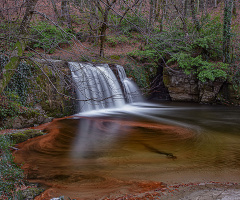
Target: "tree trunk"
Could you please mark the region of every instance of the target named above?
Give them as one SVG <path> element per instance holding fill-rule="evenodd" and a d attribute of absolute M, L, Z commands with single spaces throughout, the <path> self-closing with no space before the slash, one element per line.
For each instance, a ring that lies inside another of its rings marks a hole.
<path fill-rule="evenodd" d="M 0 9 L 0 19 L 5 20 L 5 18 L 2 12 L 1 7 Z"/>
<path fill-rule="evenodd" d="M 106 20 L 104 23 L 103 21 L 103 23 L 100 29 L 100 57 L 104 57 L 104 46 L 106 38 L 106 36 L 107 24 L 105 22 L 108 22 Z"/>
<path fill-rule="evenodd" d="M 182 14 L 184 19 L 186 19 L 187 13 L 187 6 L 188 4 L 187 0 L 183 0 L 182 2 L 183 6 L 182 4 L 183 8 L 183 14 Z"/>
<path fill-rule="evenodd" d="M 232 14 L 235 16 L 237 16 L 237 11 L 236 4 L 236 0 L 233 0 L 233 9 Z"/>
<path fill-rule="evenodd" d="M 129 10 L 136 6 L 136 3 L 137 5 L 140 0 L 135 0 L 134 4 L 132 6 L 128 6 L 127 8 L 121 17 L 120 21 L 119 19 L 119 23 L 120 25 L 123 19 L 124 19 L 126 14 L 127 14 Z M 125 1 L 124 0 L 124 2 L 125 2 Z"/>
<path fill-rule="evenodd" d="M 163 23 L 165 18 L 166 12 L 167 0 L 162 0 L 162 15 L 160 21 L 160 32 L 164 31 L 163 30 Z"/>
<path fill-rule="evenodd" d="M 155 14 L 156 12 L 155 16 L 155 20 L 158 21 L 160 16 L 161 4 L 161 0 L 157 0 L 156 9 Z"/>
<path fill-rule="evenodd" d="M 100 29 L 100 57 L 104 57 L 104 47 L 106 39 L 106 31 L 108 27 L 108 15 L 110 10 L 117 0 L 114 0 L 110 3 L 108 0 L 107 3 L 105 10 L 103 10 L 103 9 L 99 3 L 98 1 L 97 4 L 97 5 L 100 12 L 102 13 L 103 18 L 99 31 Z"/>
<path fill-rule="evenodd" d="M 188 31 L 187 30 L 187 26 L 186 22 L 187 16 L 187 8 L 188 4 L 187 0 L 183 0 L 183 10 L 182 19 L 183 25 L 183 29 L 185 33 L 185 35 L 186 35 Z"/>
<path fill-rule="evenodd" d="M 203 14 L 206 15 L 207 13 L 207 0 L 204 0 L 203 5 Z"/>
<path fill-rule="evenodd" d="M 68 28 L 72 30 L 72 21 L 70 16 L 69 5 L 69 0 L 62 0 L 61 5 L 61 15 L 62 21 L 65 21 L 67 25 L 67 29 Z"/>
<path fill-rule="evenodd" d="M 223 62 L 228 63 L 230 63 L 230 52 L 231 34 L 231 28 L 232 14 L 233 4 L 233 0 L 225 0 L 224 3 L 225 3 L 224 10 L 224 14 L 223 31 Z"/>
<path fill-rule="evenodd" d="M 54 0 L 50 0 L 52 4 L 53 8 L 54 11 L 57 18 L 57 20 L 61 25 L 61 18 L 59 14 Z"/>
<path fill-rule="evenodd" d="M 155 17 L 156 5 L 156 0 L 150 0 L 149 4 L 150 3 L 149 17 L 148 24 L 146 28 L 146 31 L 147 33 L 151 31 L 152 27 L 154 24 Z"/>
<path fill-rule="evenodd" d="M 183 26 L 183 30 L 185 34 L 186 37 L 188 37 L 188 33 L 186 21 L 186 17 L 185 6 L 187 5 L 186 2 L 182 1 L 182 5 L 183 9 L 182 7 L 182 12 L 180 12 L 177 5 L 175 4 L 173 5 L 177 12 L 182 22 Z"/>
<path fill-rule="evenodd" d="M 27 38 L 29 34 L 28 31 L 28 30 L 36 4 L 38 0 L 26 0 L 26 9 L 25 14 L 21 23 L 20 28 L 19 34 L 18 38 L 19 38 L 14 47 L 14 49 L 11 54 L 9 62 L 6 65 L 3 69 L 0 75 L 0 95 L 4 90 L 5 88 L 8 84 L 12 76 L 14 75 L 15 71 L 19 64 L 26 48 L 28 42 Z"/>
<path fill-rule="evenodd" d="M 199 21 L 197 17 L 196 11 L 195 4 L 194 0 L 191 0 L 190 2 L 191 4 L 192 18 L 194 25 L 195 26 L 197 31 L 199 32 L 200 30 L 200 26 Z"/>
<path fill-rule="evenodd" d="M 199 13 L 200 1 L 201 0 L 197 0 L 197 4 L 196 13 L 198 14 Z"/>

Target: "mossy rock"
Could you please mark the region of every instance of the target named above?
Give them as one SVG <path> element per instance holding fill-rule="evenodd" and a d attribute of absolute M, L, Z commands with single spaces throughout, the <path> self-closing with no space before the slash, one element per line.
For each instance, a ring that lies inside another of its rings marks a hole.
<path fill-rule="evenodd" d="M 33 199 L 37 196 L 39 195 L 43 192 L 44 192 L 45 189 L 36 187 L 33 187 L 29 188 L 25 190 L 21 191 L 21 194 L 17 196 L 21 198 L 18 199 Z"/>
<path fill-rule="evenodd" d="M 16 144 L 21 143 L 29 139 L 39 136 L 44 135 L 45 133 L 39 130 L 36 130 L 31 129 L 27 130 L 24 130 L 20 131 L 10 134 L 10 137 L 13 143 Z"/>

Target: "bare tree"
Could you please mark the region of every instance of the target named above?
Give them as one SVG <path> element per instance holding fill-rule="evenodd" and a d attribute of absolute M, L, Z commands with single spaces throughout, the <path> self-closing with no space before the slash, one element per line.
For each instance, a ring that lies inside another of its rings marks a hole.
<path fill-rule="evenodd" d="M 129 4 L 126 4 L 128 3 L 124 0 L 123 1 L 127 7 L 120 19 L 119 22 L 120 25 L 123 19 L 124 19 L 126 15 L 129 11 L 130 10 L 134 8 L 139 2 L 141 0 L 135 0 L 135 1 L 130 7 Z"/>
<path fill-rule="evenodd" d="M 61 21 L 63 22 L 65 21 L 68 28 L 71 29 L 72 29 L 72 22 L 70 14 L 69 4 L 69 0 L 62 0 L 61 3 Z"/>
<path fill-rule="evenodd" d="M 163 30 L 163 26 L 165 18 L 167 14 L 167 6 L 168 2 L 167 1 L 169 0 L 161 0 L 161 4 L 162 12 L 160 22 L 160 29 L 161 33 Z"/>
<path fill-rule="evenodd" d="M 53 8 L 53 10 L 59 23 L 62 24 L 61 17 L 58 11 L 56 4 L 54 0 L 50 0 L 52 4 Z"/>
<path fill-rule="evenodd" d="M 148 29 L 152 29 L 153 24 L 154 26 L 154 21 L 156 17 L 156 12 L 155 14 L 156 10 L 156 0 L 150 0 L 149 3 L 150 5 L 149 16 L 147 30 L 148 33 Z"/>
<path fill-rule="evenodd" d="M 108 18 L 109 12 L 114 4 L 115 4 L 117 0 L 112 0 L 111 2 L 107 0 L 108 1 L 104 1 L 98 2 L 100 1 L 94 1 L 94 2 L 98 9 L 101 14 L 100 18 L 100 29 L 99 27 L 100 35 L 99 39 L 100 41 L 100 51 L 99 53 L 100 57 L 104 57 L 104 47 L 106 39 L 106 33 L 108 26 Z"/>

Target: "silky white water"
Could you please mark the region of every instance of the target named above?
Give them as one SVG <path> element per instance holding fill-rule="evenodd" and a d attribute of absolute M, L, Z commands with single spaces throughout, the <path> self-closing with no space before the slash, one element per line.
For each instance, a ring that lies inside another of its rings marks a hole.
<path fill-rule="evenodd" d="M 69 62 L 69 66 L 71 70 L 73 80 L 75 84 L 76 91 L 78 102 L 78 112 L 84 112 L 94 110 L 98 110 L 108 108 L 119 108 L 123 106 L 127 103 L 132 103 L 136 102 L 143 101 L 140 91 L 136 84 L 133 81 L 126 77 L 126 74 L 123 67 L 119 65 L 116 66 L 118 74 L 120 78 L 120 83 L 116 76 L 111 69 L 107 64 L 98 64 L 94 65 L 90 63 L 85 63 Z"/>

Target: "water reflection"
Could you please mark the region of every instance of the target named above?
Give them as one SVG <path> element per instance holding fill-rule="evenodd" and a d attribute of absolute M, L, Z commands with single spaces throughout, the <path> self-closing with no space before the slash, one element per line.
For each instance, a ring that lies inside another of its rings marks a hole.
<path fill-rule="evenodd" d="M 82 186 L 85 191 L 92 192 L 102 191 L 107 188 L 119 187 L 119 181 L 141 180 L 164 181 L 177 181 L 181 180 L 196 181 L 216 179 L 215 181 L 227 180 L 240 181 L 240 109 L 236 108 L 216 106 L 207 106 L 191 104 L 149 104 L 143 103 L 124 107 L 120 109 L 112 109 L 78 114 L 69 119 L 58 120 L 50 124 L 47 129 L 49 134 L 28 141 L 20 145 L 21 150 L 16 153 L 16 161 L 25 163 L 24 167 L 28 173 L 28 177 L 49 184 L 65 185 L 76 187 L 78 192 Z M 100 183 L 95 190 L 96 183 Z"/>
<path fill-rule="evenodd" d="M 79 121 L 78 119 L 78 125 L 76 130 L 75 137 L 72 143 L 71 148 L 71 157 L 76 158 L 82 158 L 91 157 L 96 155 L 100 153 L 98 152 L 109 150 L 113 144 L 117 142 L 117 138 L 119 137 L 119 132 L 121 128 L 121 126 L 119 123 L 111 122 L 106 121 L 106 122 L 99 120 L 84 119 L 80 119 Z M 127 132 L 127 129 L 123 131 Z"/>

